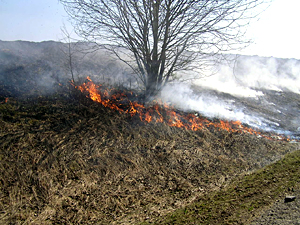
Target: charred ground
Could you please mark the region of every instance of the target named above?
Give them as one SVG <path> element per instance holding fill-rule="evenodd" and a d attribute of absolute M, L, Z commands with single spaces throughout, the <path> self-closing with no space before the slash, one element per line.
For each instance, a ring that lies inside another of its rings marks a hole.
<path fill-rule="evenodd" d="M 66 91 L 46 97 L 24 98 L 9 98 L 6 102 L 4 97 L 0 106 L 1 114 L 0 180 L 1 184 L 0 220 L 2 224 L 18 224 L 22 223 L 49 224 L 63 223 L 68 224 L 133 224 L 156 221 L 158 217 L 164 216 L 190 204 L 201 197 L 219 189 L 241 175 L 254 171 L 282 158 L 285 154 L 297 149 L 298 145 L 266 139 L 243 133 L 232 133 L 216 129 L 202 129 L 197 132 L 169 126 L 163 123 L 144 123 L 137 118 L 108 109 L 94 102 L 75 90 L 72 94 L 65 95 Z"/>

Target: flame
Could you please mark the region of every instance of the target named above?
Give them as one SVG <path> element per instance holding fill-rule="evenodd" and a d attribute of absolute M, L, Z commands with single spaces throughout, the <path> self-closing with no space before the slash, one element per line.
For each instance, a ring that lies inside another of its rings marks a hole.
<path fill-rule="evenodd" d="M 244 125 L 239 121 L 226 121 L 220 120 L 216 121 L 212 121 L 197 115 L 190 113 L 189 114 L 178 112 L 170 106 L 161 102 L 155 102 L 152 106 L 146 107 L 138 102 L 129 100 L 128 95 L 134 96 L 133 92 L 123 93 L 125 92 L 118 92 L 114 89 L 105 89 L 100 85 L 96 85 L 89 76 L 85 82 L 79 86 L 72 85 L 87 95 L 85 96 L 99 103 L 108 108 L 133 116 L 138 116 L 140 120 L 146 123 L 156 122 L 157 123 L 165 123 L 170 126 L 196 131 L 201 129 L 213 127 L 219 130 L 224 130 L 231 132 L 246 133 L 269 139 L 282 140 L 291 140 L 283 136 L 277 135 L 270 136 L 262 134 L 262 133 Z"/>
<path fill-rule="evenodd" d="M 7 97 L 5 97 L 5 100 L 1 102 L 0 103 L 1 104 L 9 103 L 8 102 L 9 98 Z"/>

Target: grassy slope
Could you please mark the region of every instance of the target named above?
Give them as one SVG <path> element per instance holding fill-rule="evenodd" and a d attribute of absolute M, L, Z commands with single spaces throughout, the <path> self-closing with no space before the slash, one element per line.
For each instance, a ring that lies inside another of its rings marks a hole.
<path fill-rule="evenodd" d="M 244 224 L 250 221 L 254 216 L 259 214 L 264 208 L 269 206 L 280 198 L 283 199 L 282 194 L 295 187 L 299 188 L 300 174 L 300 151 L 298 150 L 285 156 L 282 160 L 270 165 L 251 174 L 241 177 L 221 190 L 219 191 L 213 192 L 196 200 L 193 204 L 176 211 L 167 217 L 155 222 L 158 224 Z"/>
<path fill-rule="evenodd" d="M 83 97 L 69 98 L 57 96 L 47 98 L 43 97 L 24 101 L 9 99 L 8 103 L 0 105 L 1 118 L 0 169 L 0 224 L 21 223 L 52 224 L 63 223 L 68 224 L 89 223 L 105 224 L 114 223 L 133 224 L 145 221 L 155 221 L 159 217 L 191 204 L 196 199 L 200 199 L 213 191 L 221 187 L 235 177 L 262 167 L 280 158 L 287 153 L 294 150 L 295 146 L 280 142 L 265 140 L 251 135 L 204 129 L 196 132 L 170 127 L 164 124 L 144 124 L 134 117 L 109 110 Z M 177 221 L 176 216 L 171 219 Z M 175 214 L 181 215 L 180 211 Z"/>

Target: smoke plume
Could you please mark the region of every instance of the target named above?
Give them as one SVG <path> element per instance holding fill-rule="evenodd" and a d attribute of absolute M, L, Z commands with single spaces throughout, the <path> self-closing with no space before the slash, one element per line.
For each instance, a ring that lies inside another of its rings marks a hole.
<path fill-rule="evenodd" d="M 299 109 L 300 79 L 300 60 L 292 59 L 282 59 L 253 56 L 239 56 L 237 60 L 233 60 L 219 63 L 216 74 L 188 83 L 187 82 L 175 83 L 168 85 L 162 90 L 161 95 L 162 100 L 171 104 L 183 110 L 198 112 L 209 117 L 230 120 L 238 120 L 255 128 L 287 134 L 294 134 L 299 135 L 300 131 L 299 122 Z"/>

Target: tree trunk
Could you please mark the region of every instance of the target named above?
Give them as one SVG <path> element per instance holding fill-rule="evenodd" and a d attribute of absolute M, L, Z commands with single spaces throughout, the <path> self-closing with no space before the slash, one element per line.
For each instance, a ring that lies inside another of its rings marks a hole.
<path fill-rule="evenodd" d="M 148 64 L 147 69 L 147 70 L 146 94 L 145 92 L 146 101 L 151 100 L 151 98 L 157 94 L 158 88 L 158 82 L 159 65 L 158 56 L 158 49 L 159 29 L 158 31 L 159 23 L 159 12 L 160 2 L 159 0 L 155 2 L 154 1 L 152 6 L 153 8 L 151 20 L 152 29 L 153 37 L 153 47 L 152 58 L 148 58 L 147 63 Z"/>
<path fill-rule="evenodd" d="M 157 82 L 158 74 L 152 66 L 150 69 L 151 70 L 146 72 L 148 72 L 147 77 L 146 88 L 145 93 L 146 101 L 151 100 L 151 98 L 155 96 L 156 95 L 158 90 L 157 89 Z"/>

